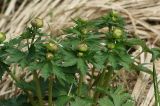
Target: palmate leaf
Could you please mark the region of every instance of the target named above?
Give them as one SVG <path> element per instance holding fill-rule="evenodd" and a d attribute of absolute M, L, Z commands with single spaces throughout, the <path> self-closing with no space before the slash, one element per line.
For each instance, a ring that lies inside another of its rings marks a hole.
<path fill-rule="evenodd" d="M 115 90 L 113 89 L 109 90 L 111 91 L 101 89 L 101 92 L 103 92 L 107 94 L 109 96 L 102 97 L 104 98 L 99 99 L 98 104 L 99 102 L 99 106 L 134 106 L 134 103 L 131 98 L 130 94 L 124 92 L 122 88 L 120 87 L 116 88 Z"/>
<path fill-rule="evenodd" d="M 69 106 L 91 106 L 91 105 L 90 101 L 84 100 L 86 99 L 82 99 L 78 97 L 74 100 L 76 101 L 71 102 L 71 105 Z"/>
<path fill-rule="evenodd" d="M 58 99 L 57 99 L 55 104 L 57 105 L 55 106 L 65 106 L 65 105 L 71 98 L 71 97 L 64 95 L 60 96 L 59 95 Z"/>
<path fill-rule="evenodd" d="M 106 97 L 99 99 L 98 104 L 99 102 L 99 106 L 115 106 L 111 100 L 106 96 Z"/>
<path fill-rule="evenodd" d="M 111 54 L 109 55 L 108 56 L 108 60 L 112 67 L 115 69 L 118 67 L 118 56 L 114 55 L 115 54 Z"/>
<path fill-rule="evenodd" d="M 23 40 L 22 39 L 21 37 L 17 37 L 12 39 L 8 42 L 4 42 L 5 46 L 8 47 L 19 44 L 21 44 L 19 43 Z"/>
<path fill-rule="evenodd" d="M 62 96 L 67 96 L 68 94 L 68 92 L 70 88 L 71 84 L 65 83 L 64 85 L 62 84 L 61 83 L 58 79 L 53 85 L 54 85 L 53 88 L 53 92 L 54 90 L 53 95 L 55 97 L 57 97 L 57 99 Z"/>
<path fill-rule="evenodd" d="M 151 61 L 153 61 L 160 58 L 160 48 L 153 48 L 151 49 L 152 57 Z"/>
<path fill-rule="evenodd" d="M 34 92 L 35 90 L 34 85 L 31 81 L 31 83 L 28 83 L 24 81 L 19 81 L 17 84 L 16 82 L 16 86 L 24 90 L 30 91 Z"/>
<path fill-rule="evenodd" d="M 8 48 L 6 51 L 10 57 L 7 59 L 7 62 L 10 63 L 17 63 L 24 58 L 25 58 L 25 53 L 24 53 L 21 51 L 15 48 Z"/>
<path fill-rule="evenodd" d="M 107 54 L 102 54 L 101 52 L 97 52 L 94 56 L 92 54 L 92 57 L 90 61 L 89 62 L 93 64 L 93 65 L 96 69 L 100 70 L 104 68 L 104 64 L 107 57 Z"/>
<path fill-rule="evenodd" d="M 119 56 L 119 61 L 120 65 L 126 69 L 126 70 L 130 70 L 131 66 L 132 63 L 133 65 L 134 61 L 129 54 L 125 53 L 119 53 L 118 56 L 119 54 L 118 58 Z"/>
<path fill-rule="evenodd" d="M 83 74 L 81 75 L 85 75 L 87 72 L 87 65 L 83 59 L 82 58 L 78 58 L 77 61 L 77 69 Z"/>
<path fill-rule="evenodd" d="M 123 103 L 123 106 L 133 106 L 133 101 L 129 101 L 131 100 L 127 101 L 124 105 Z"/>
<path fill-rule="evenodd" d="M 57 77 L 61 79 L 66 80 L 65 74 L 63 73 L 63 69 L 62 68 L 57 66 L 53 64 L 53 68 L 52 73 Z"/>
<path fill-rule="evenodd" d="M 62 50 L 63 56 L 64 54 L 63 60 L 64 60 L 61 66 L 63 67 L 67 67 L 76 65 L 77 61 L 77 59 L 73 53 L 65 50 Z"/>
<path fill-rule="evenodd" d="M 70 59 L 66 61 L 63 63 L 62 64 L 63 68 L 64 67 L 74 66 L 77 62 L 77 59 L 76 58 L 72 58 L 72 60 L 70 57 Z"/>
<path fill-rule="evenodd" d="M 126 54 L 119 54 L 119 56 L 120 60 L 126 63 L 130 64 L 134 62 L 134 61 L 129 54 L 125 53 Z"/>
<path fill-rule="evenodd" d="M 153 75 L 153 72 L 148 68 L 144 66 L 144 64 L 137 65 L 133 64 L 131 65 L 131 69 L 137 71 L 141 71 L 147 73 L 151 75 Z"/>
<path fill-rule="evenodd" d="M 51 64 L 45 63 L 47 64 L 44 64 L 41 70 L 42 76 L 44 79 L 47 79 L 51 73 L 52 71 L 52 64 Z"/>
<path fill-rule="evenodd" d="M 81 32 L 79 31 L 75 28 L 70 28 L 63 30 L 68 34 L 72 34 L 81 35 Z"/>
<path fill-rule="evenodd" d="M 48 63 L 44 64 L 41 70 L 42 74 L 42 77 L 46 79 L 47 78 L 52 75 L 56 75 L 55 76 L 64 80 L 66 80 L 65 75 L 63 72 L 63 70 L 58 66 L 57 66 L 54 64 L 50 62 L 46 62 Z"/>
<path fill-rule="evenodd" d="M 136 38 L 130 38 L 132 39 L 127 39 L 126 42 L 127 47 L 129 44 L 129 46 L 140 45 L 143 49 L 143 50 L 147 52 L 150 51 L 150 50 L 145 43 L 145 42 L 140 39 Z"/>
<path fill-rule="evenodd" d="M 123 67 L 124 67 L 125 70 L 130 70 L 131 67 L 130 64 L 122 61 L 120 61 L 120 65 Z"/>

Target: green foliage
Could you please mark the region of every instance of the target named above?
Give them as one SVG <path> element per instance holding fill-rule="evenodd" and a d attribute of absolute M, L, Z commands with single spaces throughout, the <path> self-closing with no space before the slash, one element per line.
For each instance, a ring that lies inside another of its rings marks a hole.
<path fill-rule="evenodd" d="M 74 102 L 73 103 L 72 101 L 70 106 L 91 106 L 91 104 L 89 100 L 82 99 L 77 97 L 77 99 L 76 97 Z"/>
<path fill-rule="evenodd" d="M 27 97 L 26 95 L 20 95 L 17 97 L 11 98 L 7 100 L 1 100 L 0 102 L 0 106 L 31 106 L 31 105 L 29 102 L 28 104 Z"/>
<path fill-rule="evenodd" d="M 114 89 L 108 90 L 101 90 L 101 92 L 103 92 L 107 94 L 107 96 L 102 97 L 104 98 L 99 99 L 98 104 L 99 102 L 99 106 L 134 106 L 134 104 L 133 100 L 132 100 L 130 95 L 127 93 L 125 93 L 121 87 L 116 88 L 114 91 Z"/>
<path fill-rule="evenodd" d="M 142 71 L 153 75 L 152 71 L 145 67 L 145 64 L 140 64 L 136 61 L 136 57 L 132 56 L 130 52 L 129 53 L 130 48 L 134 48 L 136 46 L 140 46 L 144 52 L 152 53 L 152 61 L 159 59 L 160 55 L 160 48 L 148 48 L 144 41 L 143 41 L 138 38 L 129 38 L 125 29 L 125 23 L 122 17 L 115 11 L 112 11 L 107 14 L 103 16 L 93 20 L 73 19 L 75 26 L 63 30 L 66 36 L 63 40 L 58 37 L 53 37 L 41 31 L 43 24 L 42 20 L 38 18 L 33 22 L 31 23 L 31 27 L 27 27 L 22 34 L 18 37 L 12 39 L 7 42 L 1 42 L 0 51 L 0 80 L 2 77 L 6 70 L 15 81 L 15 85 L 22 90 L 25 94 L 25 96 L 17 97 L 13 99 L 9 99 L 1 102 L 3 106 L 8 106 L 9 103 L 18 106 L 26 105 L 39 106 L 44 106 L 44 102 L 48 102 L 49 106 L 53 104 L 56 106 L 63 106 L 67 105 L 72 106 L 89 106 L 93 105 L 104 106 L 133 106 L 134 104 L 129 94 L 123 90 L 119 88 L 114 89 L 111 85 L 113 75 L 119 72 L 122 68 L 130 72 L 135 71 Z M 16 70 L 12 71 L 12 66 L 14 65 L 21 70 L 25 70 L 30 74 L 27 76 L 33 76 L 33 79 L 29 82 L 26 81 L 25 78 L 20 78 L 14 74 Z M 86 76 L 89 77 L 89 80 L 85 81 Z M 101 88 L 101 90 L 94 89 L 96 88 Z M 95 70 L 97 74 L 95 76 Z"/>

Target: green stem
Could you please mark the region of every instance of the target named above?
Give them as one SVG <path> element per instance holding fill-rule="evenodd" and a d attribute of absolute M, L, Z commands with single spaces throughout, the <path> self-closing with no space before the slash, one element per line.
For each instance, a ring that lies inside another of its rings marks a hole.
<path fill-rule="evenodd" d="M 94 66 L 91 70 L 91 75 L 89 83 L 89 89 L 88 96 L 92 97 L 91 93 L 92 89 L 92 82 L 94 78 L 95 67 L 94 69 Z"/>
<path fill-rule="evenodd" d="M 114 71 L 110 68 L 108 68 L 108 70 L 107 74 L 105 70 L 103 70 L 103 72 L 101 74 L 99 81 L 97 84 L 97 86 L 104 88 L 107 88 L 109 86 L 110 82 L 113 72 Z M 102 96 L 104 95 L 97 92 L 95 92 L 94 99 L 96 102 L 100 96 Z"/>
<path fill-rule="evenodd" d="M 81 72 L 80 74 L 78 86 L 77 93 L 79 97 L 81 93 L 81 91 L 83 80 L 83 76 Z"/>
<path fill-rule="evenodd" d="M 105 87 L 109 87 L 111 79 L 112 79 L 112 75 L 114 71 L 110 68 L 109 70 L 108 68 L 108 71 L 105 75 L 103 86 L 103 87 L 107 88 Z"/>
<path fill-rule="evenodd" d="M 48 106 L 54 106 L 54 104 L 52 100 L 53 87 L 53 78 L 51 77 L 49 78 L 48 89 L 48 95 L 49 97 L 48 102 Z"/>
<path fill-rule="evenodd" d="M 30 48 L 33 43 L 34 43 L 35 35 L 33 35 L 32 39 L 30 45 L 31 43 Z"/>
<path fill-rule="evenodd" d="M 38 98 L 39 102 L 39 106 L 43 106 L 43 101 L 41 91 L 40 83 L 39 82 L 38 75 L 36 71 L 34 71 L 33 74 L 33 79 L 35 83 L 36 90 L 36 94 Z"/>
<path fill-rule="evenodd" d="M 98 81 L 96 85 L 96 87 L 102 87 L 104 81 L 105 73 L 106 73 L 104 68 L 103 71 L 100 75 Z M 96 101 L 97 104 L 98 97 L 99 99 L 100 93 L 99 92 L 95 92 L 94 96 L 94 100 Z"/>
<path fill-rule="evenodd" d="M 153 61 L 153 82 L 154 86 L 155 100 L 155 106 L 159 106 L 158 105 L 160 101 L 158 100 L 160 100 L 159 97 L 158 84 L 157 80 L 157 76 L 155 67 L 155 63 Z"/>
<path fill-rule="evenodd" d="M 28 51 L 30 47 L 29 46 L 29 40 L 27 38 L 27 45 Z"/>
<path fill-rule="evenodd" d="M 33 97 L 32 96 L 28 91 L 24 90 L 24 91 L 28 96 L 30 103 L 31 101 L 32 106 L 37 106 L 35 102 L 34 101 Z"/>

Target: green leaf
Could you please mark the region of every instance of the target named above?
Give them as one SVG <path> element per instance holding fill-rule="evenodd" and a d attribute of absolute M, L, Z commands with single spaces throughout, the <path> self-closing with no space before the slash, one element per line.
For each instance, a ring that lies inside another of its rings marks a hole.
<path fill-rule="evenodd" d="M 65 74 L 64 74 L 62 69 L 54 64 L 49 62 L 45 64 L 44 65 L 42 68 L 42 75 L 45 79 L 52 75 L 56 75 L 55 76 L 64 80 L 66 80 Z"/>
<path fill-rule="evenodd" d="M 93 62 L 91 59 L 91 63 L 99 70 L 103 69 L 104 68 L 104 64 L 106 59 L 106 56 L 101 54 L 96 53 L 98 54 L 94 55 L 93 59 L 94 57 Z"/>
<path fill-rule="evenodd" d="M 99 106 L 115 106 L 111 100 L 106 96 L 98 100 Z"/>
<path fill-rule="evenodd" d="M 130 94 L 124 92 L 123 88 L 121 86 L 114 89 L 114 88 L 109 89 L 99 88 L 97 90 L 102 93 L 108 95 L 100 99 L 99 100 L 98 102 L 100 106 L 123 106 L 129 102 L 132 102 L 130 106 L 134 106 L 134 102 L 133 102 L 131 97 Z"/>
<path fill-rule="evenodd" d="M 10 41 L 5 43 L 5 46 L 11 46 L 19 44 L 22 40 L 22 38 L 21 37 L 17 37 L 10 40 Z"/>
<path fill-rule="evenodd" d="M 55 104 L 57 105 L 55 106 L 65 106 L 67 102 L 71 99 L 71 97 L 64 95 L 60 96 L 59 95 L 58 99 L 57 99 Z"/>
<path fill-rule="evenodd" d="M 122 105 L 125 106 L 135 106 L 134 102 L 130 100 L 128 101 L 124 104 Z"/>
<path fill-rule="evenodd" d="M 44 63 L 30 62 L 32 63 L 28 64 L 28 69 L 29 71 L 33 71 L 42 69 L 43 66 L 44 68 L 45 63 Z M 25 63 L 25 60 L 24 61 Z"/>
<path fill-rule="evenodd" d="M 24 81 L 18 81 L 20 82 L 16 83 L 16 86 L 24 90 L 31 91 L 35 91 L 34 86 L 34 84 L 32 83 L 28 83 Z"/>
<path fill-rule="evenodd" d="M 91 106 L 91 103 L 88 101 L 84 99 L 82 99 L 78 97 L 77 97 L 73 103 L 72 101 L 70 106 Z"/>
<path fill-rule="evenodd" d="M 134 61 L 131 57 L 131 56 L 125 53 L 126 54 L 119 54 L 119 56 L 121 60 L 122 61 L 129 64 L 134 62 Z"/>
<path fill-rule="evenodd" d="M 115 69 L 117 68 L 118 64 L 117 56 L 111 54 L 108 56 L 108 60 L 112 67 Z"/>
<path fill-rule="evenodd" d="M 130 64 L 129 64 L 126 62 L 121 61 L 120 63 L 126 70 L 130 70 Z"/>
<path fill-rule="evenodd" d="M 66 61 L 63 63 L 62 62 L 62 67 L 66 67 L 73 66 L 77 63 L 77 59 L 75 58 L 70 58 L 70 59 Z"/>
<path fill-rule="evenodd" d="M 147 52 L 147 51 L 151 51 L 150 50 L 145 43 L 145 42 L 138 38 L 129 38 L 131 39 L 127 39 L 126 43 L 127 47 L 129 44 L 131 46 L 136 45 L 140 45 L 143 49 L 143 50 Z"/>
<path fill-rule="evenodd" d="M 64 74 L 62 69 L 59 67 L 55 65 L 53 65 L 53 69 L 51 73 L 55 75 L 55 76 L 64 80 L 66 80 L 65 74 Z"/>
<path fill-rule="evenodd" d="M 14 97 L 6 100 L 1 100 L 0 102 L 0 106 L 32 106 L 30 105 L 32 104 L 28 103 L 27 98 L 27 96 L 23 95 L 19 95 L 18 97 Z"/>
<path fill-rule="evenodd" d="M 147 73 L 151 75 L 153 75 L 152 71 L 146 67 L 143 66 L 143 64 L 138 65 L 132 64 L 131 68 L 136 71 L 141 71 Z"/>
<path fill-rule="evenodd" d="M 13 48 L 8 48 L 6 51 L 10 57 L 7 59 L 7 62 L 12 63 L 17 63 L 24 58 L 25 58 L 25 53 L 24 53 L 21 51 L 17 49 Z"/>
<path fill-rule="evenodd" d="M 81 75 L 85 75 L 87 72 L 87 66 L 85 62 L 82 58 L 78 58 L 77 61 L 77 69 L 81 71 L 80 72 L 83 74 Z"/>
<path fill-rule="evenodd" d="M 42 77 L 46 79 L 47 79 L 52 71 L 52 64 L 51 64 L 45 63 L 47 64 L 44 64 L 41 70 L 42 74 Z"/>
<path fill-rule="evenodd" d="M 151 61 L 153 61 L 160 58 L 160 48 L 153 48 L 151 49 L 152 57 Z"/>
<path fill-rule="evenodd" d="M 35 46 L 32 44 L 28 51 L 29 51 L 28 56 L 27 54 L 27 58 L 29 61 L 33 61 L 31 60 L 34 59 L 36 50 Z"/>

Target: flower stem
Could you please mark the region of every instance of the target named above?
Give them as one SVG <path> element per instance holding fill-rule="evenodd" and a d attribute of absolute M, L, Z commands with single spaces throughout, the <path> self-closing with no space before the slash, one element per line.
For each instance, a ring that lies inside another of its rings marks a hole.
<path fill-rule="evenodd" d="M 108 87 L 112 78 L 112 75 L 114 71 L 110 68 L 109 70 L 108 68 L 108 71 L 105 75 L 103 85 L 104 88 Z"/>
<path fill-rule="evenodd" d="M 52 100 L 53 87 L 53 80 L 52 75 L 49 79 L 48 88 L 48 97 L 49 95 L 48 102 L 48 106 L 54 106 L 54 104 Z"/>
<path fill-rule="evenodd" d="M 104 69 L 103 71 L 100 75 L 98 81 L 96 85 L 96 87 L 102 87 L 104 81 L 105 73 L 106 73 Z M 94 100 L 97 101 L 100 95 L 100 93 L 99 92 L 95 92 L 94 96 Z"/>
<path fill-rule="evenodd" d="M 79 97 L 81 93 L 81 91 L 83 80 L 83 76 L 81 72 L 80 74 L 78 86 L 77 93 Z"/>
<path fill-rule="evenodd" d="M 32 96 L 28 91 L 24 90 L 24 91 L 28 96 L 30 103 L 31 101 L 32 106 L 37 106 L 35 102 L 34 101 L 33 97 Z"/>
<path fill-rule="evenodd" d="M 94 66 L 91 70 L 91 75 L 89 83 L 89 89 L 88 96 L 92 97 L 92 87 L 94 76 L 95 69 Z"/>
<path fill-rule="evenodd" d="M 35 83 L 36 90 L 36 94 L 38 98 L 39 102 L 39 106 L 43 106 L 43 101 L 41 91 L 40 83 L 39 82 L 38 75 L 36 71 L 34 71 L 33 74 L 33 79 Z"/>
<path fill-rule="evenodd" d="M 157 76 L 155 67 L 155 63 L 153 61 L 153 82 L 154 86 L 155 100 L 155 106 L 159 106 L 160 102 L 159 99 L 160 101 L 159 95 L 159 91 L 158 87 Z"/>

